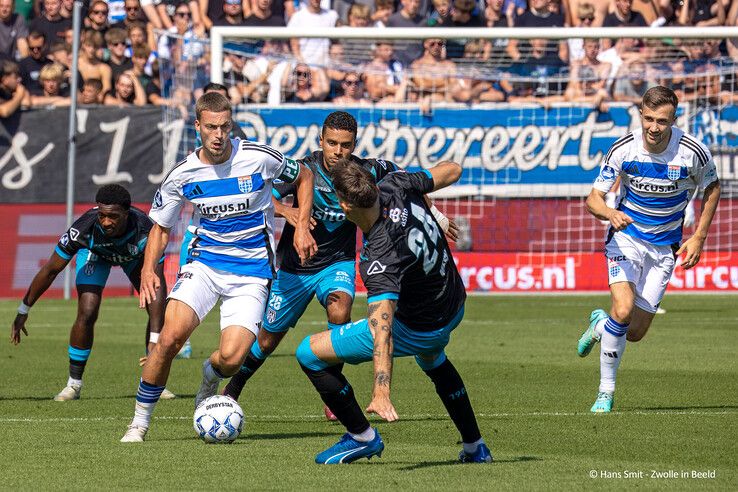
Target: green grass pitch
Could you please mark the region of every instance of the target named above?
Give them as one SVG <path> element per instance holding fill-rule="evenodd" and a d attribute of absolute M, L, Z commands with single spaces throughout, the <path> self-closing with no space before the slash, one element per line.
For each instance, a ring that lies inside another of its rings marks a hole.
<path fill-rule="evenodd" d="M 66 383 L 68 330 L 77 311 L 74 302 L 41 301 L 32 311 L 27 325 L 30 333 L 17 348 L 6 341 L 0 347 L 0 489 L 161 489 L 424 490 L 572 490 L 648 488 L 738 490 L 738 296 L 667 296 L 663 305 L 669 313 L 658 316 L 644 341 L 628 345 L 618 379 L 615 414 L 590 415 L 598 381 L 598 349 L 586 359 L 576 357 L 576 341 L 594 307 L 607 307 L 607 296 L 564 296 L 544 297 L 473 297 L 468 300 L 465 320 L 453 334 L 447 353 L 465 380 L 483 433 L 497 461 L 489 466 L 456 464 L 460 440 L 427 378 L 410 358 L 396 361 L 391 395 L 402 420 L 391 425 L 372 418 L 387 444 L 382 458 L 342 467 L 323 467 L 313 464 L 314 455 L 337 440 L 343 428 L 322 418 L 322 403 L 292 355 L 305 334 L 324 329 L 324 313 L 313 303 L 301 322 L 248 385 L 240 402 L 247 417 L 244 432 L 233 445 L 205 445 L 192 430 L 193 401 L 203 360 L 218 344 L 217 318 L 211 315 L 193 336 L 193 359 L 174 362 L 169 388 L 182 397 L 158 404 L 147 441 L 142 446 L 118 443 L 133 412 L 145 320 L 134 299 L 104 299 L 81 401 L 57 403 L 50 399 Z M 371 364 L 345 369 L 363 406 L 370 402 Z M 7 331 L 14 317 L 17 301 L 0 303 Z M 365 299 L 358 298 L 354 312 L 356 320 L 366 312 Z M 692 475 L 704 471 L 705 479 Z"/>

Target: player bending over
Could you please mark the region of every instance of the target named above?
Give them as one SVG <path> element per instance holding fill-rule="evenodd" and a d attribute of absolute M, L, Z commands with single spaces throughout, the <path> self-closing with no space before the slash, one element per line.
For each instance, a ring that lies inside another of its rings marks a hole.
<path fill-rule="evenodd" d="M 578 340 L 578 354 L 585 358 L 597 342 L 601 341 L 600 368 L 600 384 L 597 397 L 591 411 L 597 413 L 609 413 L 613 407 L 616 376 L 627 341 L 636 342 L 644 337 L 660 304 L 679 255 L 684 254 L 681 265 L 687 270 L 698 263 L 720 196 L 720 187 L 714 163 L 708 149 L 695 138 L 674 126 L 678 99 L 673 90 L 660 86 L 650 88 L 644 95 L 640 110 L 642 127 L 615 142 L 608 152 L 587 201 L 588 209 L 596 218 L 610 222 L 605 246 L 611 298 L 610 315 L 600 308 L 591 312 L 589 326 Z M 704 190 L 701 215 L 694 234 L 681 245 L 685 208 L 698 187 Z M 615 209 L 607 206 L 604 197 L 618 177 L 621 177 L 623 192 Z"/>
<path fill-rule="evenodd" d="M 44 264 L 34 278 L 18 309 L 11 331 L 11 342 L 17 345 L 21 340 L 21 332 L 28 335 L 25 325 L 30 309 L 51 285 L 57 276 L 76 254 L 76 286 L 78 294 L 78 307 L 77 316 L 71 330 L 68 349 L 69 363 L 69 376 L 66 386 L 54 397 L 55 401 L 79 400 L 83 382 L 82 378 L 93 344 L 94 330 L 105 286 L 112 266 L 120 266 L 126 274 L 134 288 L 139 291 L 144 250 L 152 223 L 145 213 L 131 205 L 130 193 L 122 186 L 113 184 L 104 186 L 98 190 L 95 200 L 98 205 L 84 213 L 61 237 L 48 262 Z M 158 300 L 147 307 L 149 317 L 146 333 L 148 353 L 156 342 L 163 323 L 166 286 L 163 274 L 163 259 L 161 255 L 155 259 L 154 275 L 159 279 Z M 162 398 L 174 398 L 173 394 L 166 391 Z"/>
<path fill-rule="evenodd" d="M 384 444 L 377 430 L 371 427 L 356 399 L 353 390 L 341 370 L 341 363 L 356 364 L 373 360 L 374 366 L 373 398 L 366 410 L 390 422 L 397 420 L 398 415 L 390 399 L 393 357 L 412 356 L 434 384 L 437 392 L 462 437 L 463 447 L 459 457 L 462 462 L 492 462 L 492 456 L 481 436 L 466 388 L 460 376 L 444 351 L 452 332 L 462 320 L 466 293 L 445 238 L 422 195 L 450 185 L 460 179 L 461 167 L 456 163 L 442 162 L 430 170 L 417 173 L 392 172 L 377 185 L 371 173 L 346 159 L 341 159 L 333 166 L 332 177 L 340 205 L 349 220 L 355 223 L 364 232 L 365 244 L 361 254 L 360 273 L 368 291 L 368 319 L 306 337 L 297 349 L 297 358 L 302 368 L 326 404 L 348 430 L 337 443 L 316 456 L 316 462 L 322 464 L 348 463 L 383 453 Z"/>
<path fill-rule="evenodd" d="M 184 201 L 192 202 L 196 211 L 194 220 L 195 238 L 188 251 L 188 257 L 170 294 L 160 339 L 145 363 L 137 394 L 134 416 L 121 442 L 140 442 L 144 440 L 154 408 L 166 383 L 172 361 L 186 340 L 220 299 L 220 347 L 203 363 L 203 379 L 195 400 L 196 407 L 206 398 L 216 393 L 220 380 L 237 372 L 258 334 L 266 304 L 269 284 L 274 275 L 272 182 L 277 179 L 296 184 L 298 196 L 305 209 L 301 210 L 293 243 L 303 261 L 315 254 L 315 243 L 309 233 L 313 180 L 311 171 L 268 146 L 228 138 L 231 127 L 231 106 L 226 98 L 216 93 L 208 93 L 199 98 L 196 104 L 195 128 L 200 133 L 203 145 L 172 169 L 156 193 L 150 216 L 154 222 L 146 250 L 142 275 L 140 302 L 142 307 L 158 299 L 159 280 L 154 273 L 155 262 L 165 249 L 171 228 L 176 224 Z"/>

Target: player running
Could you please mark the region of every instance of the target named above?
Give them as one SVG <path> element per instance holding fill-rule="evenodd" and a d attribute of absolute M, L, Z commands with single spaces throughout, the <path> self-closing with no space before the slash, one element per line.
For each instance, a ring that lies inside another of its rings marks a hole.
<path fill-rule="evenodd" d="M 76 254 L 76 287 L 78 294 L 78 307 L 77 316 L 71 330 L 68 349 L 69 363 L 69 376 L 66 386 L 54 397 L 55 401 L 79 400 L 83 383 L 82 377 L 93 346 L 94 326 L 98 315 L 104 289 L 112 266 L 121 266 L 134 288 L 139 291 L 144 250 L 152 223 L 143 211 L 131 206 L 131 197 L 128 191 L 120 185 L 112 184 L 99 188 L 95 199 L 97 206 L 84 213 L 61 237 L 48 262 L 44 264 L 34 278 L 18 309 L 11 331 L 11 342 L 17 345 L 21 340 L 21 332 L 28 335 L 25 325 L 30 309 L 52 284 L 57 276 Z M 149 317 L 146 331 L 147 353 L 156 343 L 164 320 L 164 295 L 166 288 L 163 272 L 163 256 L 155 258 L 154 274 L 159 281 L 156 301 L 147 306 Z M 161 397 L 167 399 L 175 398 L 172 393 L 165 390 Z"/>
<path fill-rule="evenodd" d="M 273 352 L 289 330 L 296 324 L 315 295 L 326 310 L 329 329 L 334 329 L 350 322 L 355 289 L 356 225 L 347 220 L 338 202 L 330 175 L 332 168 L 339 159 L 348 158 L 369 172 L 375 181 L 380 181 L 389 173 L 398 169 L 392 162 L 376 159 L 362 159 L 351 154 L 356 146 L 357 122 L 348 112 L 337 111 L 328 115 L 323 124 L 320 139 L 321 149 L 299 161 L 309 168 L 315 176 L 312 217 L 313 228 L 312 234 L 318 244 L 318 253 L 303 265 L 292 246 L 299 209 L 285 206 L 275 200 L 275 211 L 287 219 L 277 251 L 282 263 L 272 288 L 263 327 L 242 368 L 225 387 L 223 393 L 237 400 L 246 382 Z M 295 186 L 287 184 L 275 186 L 274 195 L 278 200 L 295 193 Z M 434 208 L 435 212 L 446 225 L 445 231 L 452 227 L 451 233 L 456 234 L 455 225 Z M 330 420 L 335 418 L 326 409 L 326 414 Z M 299 200 L 295 200 L 293 207 L 299 206 Z"/>
<path fill-rule="evenodd" d="M 341 371 L 342 363 L 356 364 L 372 360 L 374 364 L 373 398 L 366 410 L 392 422 L 399 418 L 390 398 L 393 357 L 412 355 L 434 384 L 437 392 L 462 437 L 463 447 L 459 457 L 462 462 L 492 462 L 492 456 L 480 433 L 467 391 L 460 376 L 444 351 L 452 332 L 463 319 L 466 292 L 446 240 L 422 195 L 452 185 L 461 176 L 461 166 L 452 162 L 442 162 L 430 170 L 417 173 L 393 172 L 376 185 L 371 173 L 344 158 L 335 164 L 331 174 L 340 205 L 347 218 L 361 228 L 366 242 L 361 253 L 360 272 L 368 292 L 368 319 L 306 337 L 298 347 L 296 356 L 301 366 L 327 406 L 331 409 L 348 431 L 339 442 L 316 456 L 316 462 L 322 464 L 350 463 L 358 459 L 382 454 L 384 444 L 377 430 L 371 427 L 357 402 L 352 388 Z"/>
<path fill-rule="evenodd" d="M 664 294 L 679 255 L 684 254 L 681 264 L 685 270 L 694 267 L 698 262 L 719 202 L 720 188 L 715 165 L 708 149 L 693 137 L 674 126 L 678 99 L 673 91 L 660 85 L 649 89 L 643 97 L 640 111 L 642 127 L 615 142 L 608 152 L 587 201 L 587 207 L 591 214 L 610 223 L 606 241 L 606 255 L 611 298 L 610 315 L 600 308 L 591 312 L 589 326 L 578 340 L 578 355 L 586 357 L 597 342 L 601 340 L 600 371 L 600 384 L 597 397 L 591 411 L 595 413 L 609 413 L 613 407 L 616 376 L 627 341 L 636 342 L 643 338 L 650 326 Z M 698 187 L 704 190 L 701 215 L 694 234 L 681 245 L 685 208 Z M 622 179 L 622 196 L 616 208 L 606 206 L 605 196 L 619 175 Z"/>
<path fill-rule="evenodd" d="M 136 397 L 135 414 L 121 442 L 142 442 L 148 430 L 152 413 L 166 382 L 172 361 L 182 345 L 220 299 L 221 335 L 219 348 L 203 363 L 203 378 L 194 406 L 216 393 L 220 380 L 237 372 L 260 329 L 271 279 L 274 275 L 272 182 L 277 179 L 296 184 L 298 196 L 305 209 L 300 211 L 293 243 L 302 262 L 315 254 L 315 243 L 309 233 L 313 180 L 310 170 L 268 146 L 245 141 L 231 140 L 228 136 L 232 123 L 230 102 L 218 93 L 207 93 L 197 100 L 195 128 L 201 134 L 203 145 L 176 166 L 164 180 L 155 195 L 150 216 L 154 222 L 146 250 L 142 275 L 140 302 L 142 307 L 158 298 L 159 281 L 153 272 L 156 259 L 165 249 L 171 229 L 177 222 L 184 201 L 192 202 L 197 212 L 194 221 L 196 238 L 188 251 L 188 263 L 180 269 L 177 282 L 170 293 L 162 332 L 158 343 L 146 361 Z"/>

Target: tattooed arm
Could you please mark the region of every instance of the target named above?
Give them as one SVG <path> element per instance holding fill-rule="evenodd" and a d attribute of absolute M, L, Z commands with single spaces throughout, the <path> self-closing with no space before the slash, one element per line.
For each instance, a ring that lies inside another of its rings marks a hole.
<path fill-rule="evenodd" d="M 396 301 L 392 300 L 383 300 L 369 304 L 368 313 L 368 321 L 374 340 L 373 362 L 374 366 L 374 380 L 372 401 L 366 409 L 368 413 L 375 413 L 384 419 L 390 422 L 398 420 L 398 415 L 390 399 L 390 389 L 392 370 L 393 345 L 392 338 L 392 326 Z"/>

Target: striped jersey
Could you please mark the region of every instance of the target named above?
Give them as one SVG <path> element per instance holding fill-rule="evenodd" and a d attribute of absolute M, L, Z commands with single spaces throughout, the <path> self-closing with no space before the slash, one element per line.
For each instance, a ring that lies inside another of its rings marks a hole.
<path fill-rule="evenodd" d="M 196 235 L 189 248 L 187 262 L 198 261 L 216 269 L 240 275 L 272 279 L 274 271 L 274 256 L 272 184 L 275 179 L 291 182 L 297 181 L 300 165 L 269 146 L 252 142 L 231 139 L 232 151 L 230 158 L 223 163 L 212 165 L 202 163 L 198 157 L 198 149 L 172 169 L 156 193 L 150 214 L 151 219 L 164 228 L 171 228 L 177 223 L 182 205 L 187 201 L 193 203 L 195 213 L 189 230 Z"/>
<path fill-rule="evenodd" d="M 718 179 L 715 164 L 709 151 L 700 141 L 673 126 L 671 137 L 665 150 L 659 154 L 652 154 L 644 149 L 642 129 L 635 130 L 614 143 L 602 164 L 600 172 L 593 185 L 595 189 L 604 192 L 610 191 L 618 176 L 621 176 L 621 197 L 617 208 L 634 220 L 622 232 L 655 245 L 672 245 L 681 242 L 685 207 L 698 188 L 703 189 Z"/>

